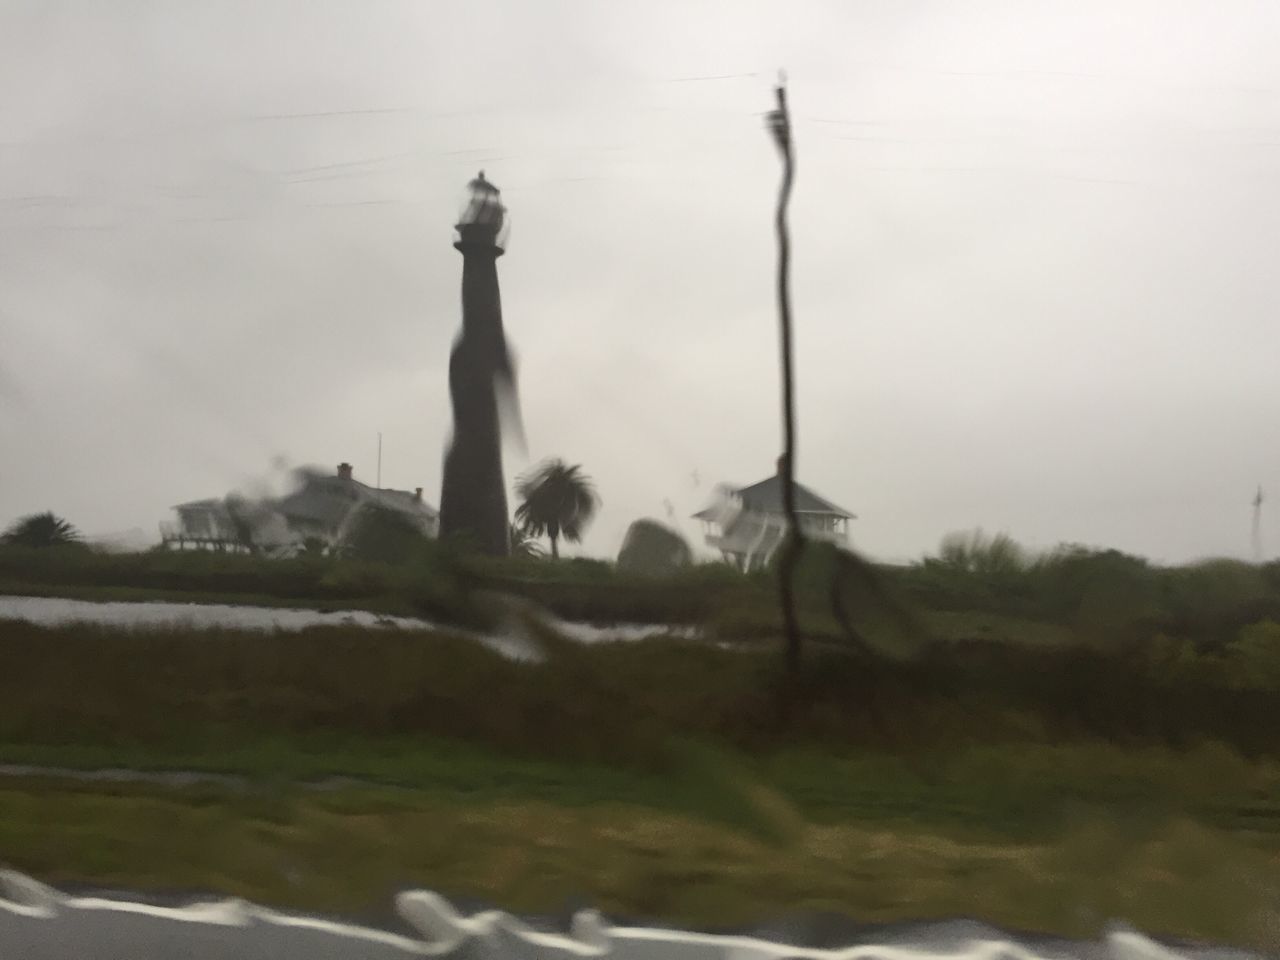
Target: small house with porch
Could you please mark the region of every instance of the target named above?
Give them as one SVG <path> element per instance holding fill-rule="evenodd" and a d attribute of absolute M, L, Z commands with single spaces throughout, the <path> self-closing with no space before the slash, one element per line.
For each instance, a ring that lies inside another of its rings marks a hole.
<path fill-rule="evenodd" d="M 720 486 L 715 502 L 693 516 L 704 523 L 705 543 L 719 551 L 726 561 L 745 571 L 758 569 L 768 564 L 785 537 L 787 521 L 783 500 L 783 482 L 780 469 L 772 476 L 746 487 Z M 856 519 L 855 515 L 820 496 L 799 482 L 794 482 L 795 507 L 801 531 L 808 539 L 843 544 L 847 542 L 849 521 Z"/>

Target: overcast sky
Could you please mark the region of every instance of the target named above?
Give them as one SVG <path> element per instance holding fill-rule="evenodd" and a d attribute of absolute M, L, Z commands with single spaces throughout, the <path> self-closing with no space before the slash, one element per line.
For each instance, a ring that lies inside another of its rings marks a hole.
<path fill-rule="evenodd" d="M 949 531 L 983 526 L 1038 546 L 1079 540 L 1171 560 L 1250 553 L 1250 502 L 1257 482 L 1277 496 L 1263 511 L 1268 554 L 1280 550 L 1280 288 L 1274 261 L 1280 246 L 1280 9 L 1266 0 L 966 0 L 855 2 L 227 0 L 223 2 L 0 0 L 0 521 L 51 508 L 93 535 L 155 527 L 174 503 L 279 481 L 280 467 L 348 461 L 372 484 L 381 430 L 384 486 L 424 489 L 436 504 L 448 425 L 447 358 L 459 321 L 460 257 L 449 244 L 465 183 L 481 168 L 503 190 L 514 224 L 500 272 L 507 332 L 517 352 L 529 457 L 506 456 L 509 477 L 546 455 L 578 462 L 596 479 L 604 506 L 584 551 L 612 556 L 632 519 L 673 513 L 689 536 L 715 482 L 751 483 L 772 473 L 780 445 L 772 210 L 780 163 L 762 124 L 778 67 L 787 69 L 799 164 L 793 215 L 800 480 L 857 513 L 853 543 L 878 558 L 918 557 Z"/>

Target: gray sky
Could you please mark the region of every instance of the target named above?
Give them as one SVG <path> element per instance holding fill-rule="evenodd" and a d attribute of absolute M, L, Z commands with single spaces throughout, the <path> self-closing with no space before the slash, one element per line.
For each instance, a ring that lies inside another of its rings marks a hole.
<path fill-rule="evenodd" d="M 197 3 L 0 0 L 0 522 L 52 508 L 92 534 L 155 527 L 172 503 L 270 483 L 279 466 L 352 461 L 358 478 L 374 481 L 377 431 L 384 432 L 383 483 L 437 495 L 448 427 L 447 355 L 459 322 L 460 259 L 449 243 L 464 184 L 481 167 L 503 191 L 514 219 L 509 252 L 500 264 L 506 322 L 517 353 L 530 460 L 507 454 L 509 476 L 550 454 L 584 464 L 605 500 L 585 552 L 614 554 L 628 522 L 673 504 L 686 533 L 717 480 L 751 483 L 771 473 L 779 445 L 771 212 L 780 164 L 762 125 L 777 67 L 788 71 L 799 162 L 794 214 L 801 480 L 859 514 L 853 542 L 876 557 L 919 556 L 948 531 L 982 526 L 1042 547 L 1065 540 L 1111 545 L 1167 560 L 1249 552 L 1250 500 L 1257 482 L 1278 496 L 1263 525 L 1269 553 L 1280 548 L 1279 289 L 1270 260 L 1280 244 L 1280 10 L 1266 0 L 977 0 L 853 2 L 438 2 L 254 0 Z"/>

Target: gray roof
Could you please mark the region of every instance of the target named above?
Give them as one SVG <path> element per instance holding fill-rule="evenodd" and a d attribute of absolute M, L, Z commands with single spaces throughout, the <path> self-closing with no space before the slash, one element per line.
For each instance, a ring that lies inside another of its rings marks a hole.
<path fill-rule="evenodd" d="M 286 518 L 312 521 L 329 528 L 336 528 L 358 502 L 364 499 L 360 488 L 365 486 L 353 480 L 347 480 L 335 476 L 310 478 L 301 489 L 279 500 L 278 509 Z"/>
<path fill-rule="evenodd" d="M 436 511 L 413 492 L 387 489 L 373 490 L 372 493 L 379 501 L 388 506 L 398 506 L 404 509 L 412 509 L 435 515 Z"/>
<path fill-rule="evenodd" d="M 313 478 L 300 490 L 282 499 L 277 507 L 286 517 L 313 521 L 329 527 L 337 527 L 356 504 L 371 502 L 404 512 L 418 513 L 425 517 L 435 517 L 437 512 L 421 500 L 412 492 L 369 487 L 359 481 L 335 476 Z"/>
<path fill-rule="evenodd" d="M 175 505 L 171 508 L 179 511 L 194 510 L 224 509 L 224 500 L 216 498 L 207 498 L 201 500 L 191 501 Z"/>
<path fill-rule="evenodd" d="M 765 513 L 784 513 L 781 477 L 776 474 L 764 480 L 746 487 L 733 489 L 733 493 L 740 498 L 745 509 Z M 823 498 L 796 481 L 794 487 L 796 509 L 798 513 L 830 515 L 848 519 L 856 519 L 855 515 Z M 698 519 L 710 519 L 716 511 L 710 507 L 694 515 Z"/>
<path fill-rule="evenodd" d="M 333 476 L 310 477 L 302 488 L 270 504 L 288 519 L 309 521 L 330 528 L 337 528 L 356 505 L 376 503 L 401 512 L 417 514 L 425 518 L 435 518 L 438 512 L 423 501 L 413 492 L 370 487 L 356 480 Z M 206 499 L 177 505 L 173 508 L 180 512 L 196 510 L 226 513 L 225 501 L 220 499 Z"/>

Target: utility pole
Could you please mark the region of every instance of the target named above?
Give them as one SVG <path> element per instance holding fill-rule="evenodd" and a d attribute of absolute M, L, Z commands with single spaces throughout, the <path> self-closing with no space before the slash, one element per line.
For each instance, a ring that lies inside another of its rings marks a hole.
<path fill-rule="evenodd" d="M 378 438 L 377 465 L 376 477 L 377 475 L 376 483 L 377 489 L 381 490 L 381 476 L 382 454 L 382 432 L 378 431 Z"/>
<path fill-rule="evenodd" d="M 790 241 L 787 218 L 795 171 L 795 162 L 784 76 L 780 76 L 775 92 L 778 106 L 768 114 L 767 123 L 783 158 L 783 175 L 777 202 L 775 223 L 779 248 L 777 281 L 782 373 L 783 453 L 780 473 L 784 507 L 788 527 L 779 562 L 779 587 L 786 643 L 785 660 L 788 672 L 795 676 L 801 664 L 801 640 L 795 608 L 794 585 L 794 570 L 802 552 L 803 542 L 795 508 L 794 481 L 796 457 L 796 440 L 794 402 L 793 341 L 790 295 Z"/>

